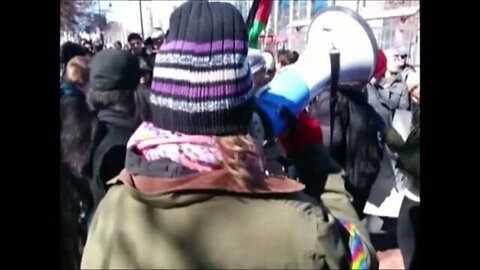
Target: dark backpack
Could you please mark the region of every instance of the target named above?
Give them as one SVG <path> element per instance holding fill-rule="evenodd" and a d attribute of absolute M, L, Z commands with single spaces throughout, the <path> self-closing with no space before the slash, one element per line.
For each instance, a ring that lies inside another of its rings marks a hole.
<path fill-rule="evenodd" d="M 362 188 L 371 187 L 377 176 L 383 156 L 383 150 L 382 135 L 385 125 L 383 121 L 368 102 L 366 95 L 360 91 L 348 90 L 339 90 L 337 93 L 337 100 L 334 111 L 334 118 L 333 133 L 331 132 L 330 105 L 330 96 L 329 91 L 325 91 L 310 104 L 309 109 L 309 114 L 314 118 L 319 121 L 322 127 L 325 142 L 335 160 L 344 168 L 347 176 L 347 184 L 357 188 Z"/>
<path fill-rule="evenodd" d="M 100 129 L 95 149 L 92 158 L 92 177 L 90 180 L 90 188 L 93 198 L 94 211 L 105 195 L 108 188 L 106 182 L 119 173 L 124 166 L 125 163 L 126 147 L 128 140 L 133 132 L 132 130 L 114 125 L 106 124 L 100 121 Z"/>

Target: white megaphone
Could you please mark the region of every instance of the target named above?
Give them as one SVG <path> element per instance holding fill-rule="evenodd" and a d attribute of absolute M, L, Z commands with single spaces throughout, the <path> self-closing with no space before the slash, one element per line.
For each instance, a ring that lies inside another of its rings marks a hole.
<path fill-rule="evenodd" d="M 324 90 L 330 88 L 331 78 L 331 53 L 339 54 L 338 81 L 338 86 L 346 85 L 360 88 L 368 82 L 374 74 L 377 54 L 377 44 L 373 32 L 367 23 L 359 14 L 352 10 L 344 7 L 330 7 L 322 10 L 315 16 L 308 30 L 308 38 L 306 47 L 296 63 L 279 71 L 271 82 L 259 90 L 257 94 L 257 112 L 252 119 L 254 138 L 273 138 L 280 134 L 286 126 L 285 120 L 280 116 L 280 110 L 286 108 L 294 115 L 298 115 L 308 104 L 311 100 Z"/>

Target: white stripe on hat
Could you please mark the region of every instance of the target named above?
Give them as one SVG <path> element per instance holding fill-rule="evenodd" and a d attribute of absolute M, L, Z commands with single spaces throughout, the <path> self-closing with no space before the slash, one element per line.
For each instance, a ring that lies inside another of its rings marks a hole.
<path fill-rule="evenodd" d="M 174 99 L 169 97 L 165 97 L 161 95 L 150 94 L 150 102 L 154 105 L 169 108 L 169 109 L 179 111 L 191 113 L 212 112 L 222 110 L 232 109 L 241 105 L 254 96 L 254 91 L 253 86 L 248 92 L 241 96 L 216 100 L 206 101 L 187 101 Z"/>
<path fill-rule="evenodd" d="M 246 60 L 246 55 L 239 53 L 234 53 L 218 54 L 210 56 L 198 56 L 191 54 L 169 53 L 160 53 L 156 55 L 155 64 L 168 64 L 183 65 L 204 68 L 221 67 L 227 65 L 232 65 L 245 62 Z"/>
<path fill-rule="evenodd" d="M 209 71 L 192 71 L 184 69 L 174 68 L 158 67 L 154 68 L 153 77 L 158 80 L 167 79 L 181 81 L 188 81 L 192 83 L 215 83 L 233 80 L 244 77 L 250 72 L 247 61 L 246 60 L 241 68 L 229 68 L 217 70 Z"/>

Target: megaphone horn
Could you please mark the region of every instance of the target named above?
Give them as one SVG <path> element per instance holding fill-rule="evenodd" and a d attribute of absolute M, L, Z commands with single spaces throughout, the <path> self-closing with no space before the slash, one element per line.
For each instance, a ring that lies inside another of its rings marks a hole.
<path fill-rule="evenodd" d="M 343 7 L 329 7 L 320 11 L 315 17 L 309 27 L 307 44 L 305 50 L 300 56 L 296 63 L 279 71 L 271 82 L 257 92 L 257 111 L 262 121 L 264 137 L 269 138 L 275 137 L 281 133 L 286 125 L 280 114 L 280 110 L 287 108 L 292 114 L 297 115 L 307 106 L 309 102 L 321 92 L 329 88 L 332 77 L 331 70 L 330 56 L 333 51 L 339 53 L 338 86 L 346 85 L 360 89 L 368 82 L 373 75 L 375 69 L 377 53 L 377 44 L 373 33 L 367 22 L 356 11 Z M 258 121 L 258 117 L 253 118 Z"/>

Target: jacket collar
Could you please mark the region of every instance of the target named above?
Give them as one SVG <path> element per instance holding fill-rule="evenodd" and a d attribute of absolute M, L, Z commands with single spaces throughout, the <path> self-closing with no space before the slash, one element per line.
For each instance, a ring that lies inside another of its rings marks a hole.
<path fill-rule="evenodd" d="M 97 115 L 99 121 L 131 129 L 135 129 L 140 123 L 139 121 L 135 119 L 136 118 L 132 116 L 125 112 L 114 110 L 106 109 L 104 110 L 100 110 Z"/>
<path fill-rule="evenodd" d="M 292 193 L 300 191 L 304 189 L 304 185 L 299 182 L 280 177 L 268 177 L 264 176 L 254 181 L 235 181 L 225 169 L 208 172 L 197 172 L 188 169 L 167 159 L 160 160 L 149 162 L 140 155 L 128 149 L 126 160 L 126 167 L 114 181 L 123 183 L 134 188 L 142 193 L 149 194 L 164 194 L 185 191 L 220 191 L 233 193 L 252 194 L 267 194 Z"/>

